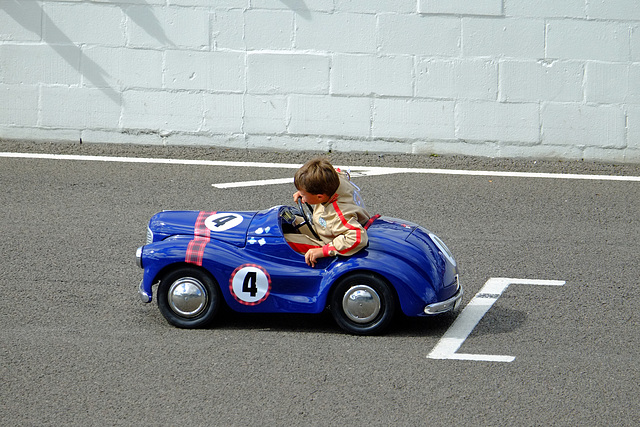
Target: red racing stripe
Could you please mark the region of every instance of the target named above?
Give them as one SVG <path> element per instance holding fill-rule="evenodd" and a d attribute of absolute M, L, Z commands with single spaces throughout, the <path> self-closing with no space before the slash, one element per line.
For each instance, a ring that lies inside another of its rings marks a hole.
<path fill-rule="evenodd" d="M 356 247 L 361 243 L 361 229 L 352 225 L 348 223 L 338 205 L 337 201 L 334 201 L 332 204 L 340 219 L 343 225 L 352 230 L 356 230 L 356 240 L 354 244 L 350 247 L 346 249 L 339 251 L 339 253 L 344 254 Z"/>
<path fill-rule="evenodd" d="M 206 227 L 205 222 L 206 218 L 216 213 L 212 212 L 201 211 L 199 213 L 194 226 L 194 239 L 189 242 L 186 253 L 185 262 L 195 264 L 199 266 L 202 266 L 203 257 L 205 248 L 210 240 L 210 230 Z"/>

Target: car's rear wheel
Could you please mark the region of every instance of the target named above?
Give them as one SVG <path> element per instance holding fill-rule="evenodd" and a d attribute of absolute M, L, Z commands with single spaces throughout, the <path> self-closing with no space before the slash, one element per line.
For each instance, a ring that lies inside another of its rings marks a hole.
<path fill-rule="evenodd" d="M 162 279 L 158 287 L 158 306 L 161 313 L 170 324 L 182 328 L 200 328 L 210 325 L 220 308 L 222 298 L 218 285 L 210 275 L 202 270 L 190 267 L 184 267 L 171 272 Z"/>
<path fill-rule="evenodd" d="M 382 332 L 392 321 L 396 307 L 396 300 L 394 292 L 384 280 L 370 273 L 358 273 L 347 277 L 338 283 L 332 293 L 330 301 L 330 309 L 337 324 L 348 332 L 359 335 L 373 335 Z"/>

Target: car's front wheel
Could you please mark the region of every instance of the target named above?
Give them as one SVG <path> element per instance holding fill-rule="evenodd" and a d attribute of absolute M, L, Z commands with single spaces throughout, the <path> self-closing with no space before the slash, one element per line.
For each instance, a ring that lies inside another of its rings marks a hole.
<path fill-rule="evenodd" d="M 348 332 L 359 335 L 371 335 L 380 333 L 389 325 L 393 318 L 396 307 L 396 300 L 394 292 L 384 280 L 370 273 L 357 273 L 346 278 L 338 283 L 332 293 L 330 307 L 332 314 L 337 324 Z"/>
<path fill-rule="evenodd" d="M 220 309 L 221 301 L 221 296 L 218 285 L 210 275 L 200 269 L 185 267 L 173 271 L 162 278 L 158 287 L 158 306 L 161 313 L 170 324 L 182 328 L 200 328 L 210 325 L 213 319 Z"/>

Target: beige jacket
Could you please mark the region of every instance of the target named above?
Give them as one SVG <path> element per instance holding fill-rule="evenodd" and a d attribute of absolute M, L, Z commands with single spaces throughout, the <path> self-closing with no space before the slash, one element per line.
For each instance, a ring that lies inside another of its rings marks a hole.
<path fill-rule="evenodd" d="M 345 173 L 340 173 L 340 184 L 336 192 L 327 203 L 315 205 L 313 214 L 314 228 L 324 244 L 323 251 L 324 256 L 345 255 L 352 255 L 365 247 L 368 242 L 367 233 L 363 226 L 369 220 L 370 216 L 365 209 L 357 204 L 358 196 L 353 185 L 349 181 Z"/>

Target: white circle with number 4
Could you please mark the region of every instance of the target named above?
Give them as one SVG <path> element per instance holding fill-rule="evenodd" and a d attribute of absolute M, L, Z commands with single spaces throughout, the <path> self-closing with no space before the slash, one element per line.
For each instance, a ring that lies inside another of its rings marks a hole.
<path fill-rule="evenodd" d="M 242 223 L 243 219 L 241 215 L 234 213 L 216 213 L 206 218 L 205 222 L 205 226 L 210 230 L 216 232 L 228 230 Z"/>
<path fill-rule="evenodd" d="M 232 274 L 229 283 L 230 290 L 235 299 L 242 304 L 247 305 L 256 305 L 264 301 L 269 295 L 271 284 L 271 280 L 269 275 L 265 269 L 259 266 L 251 264 L 246 264 L 237 268 Z"/>

